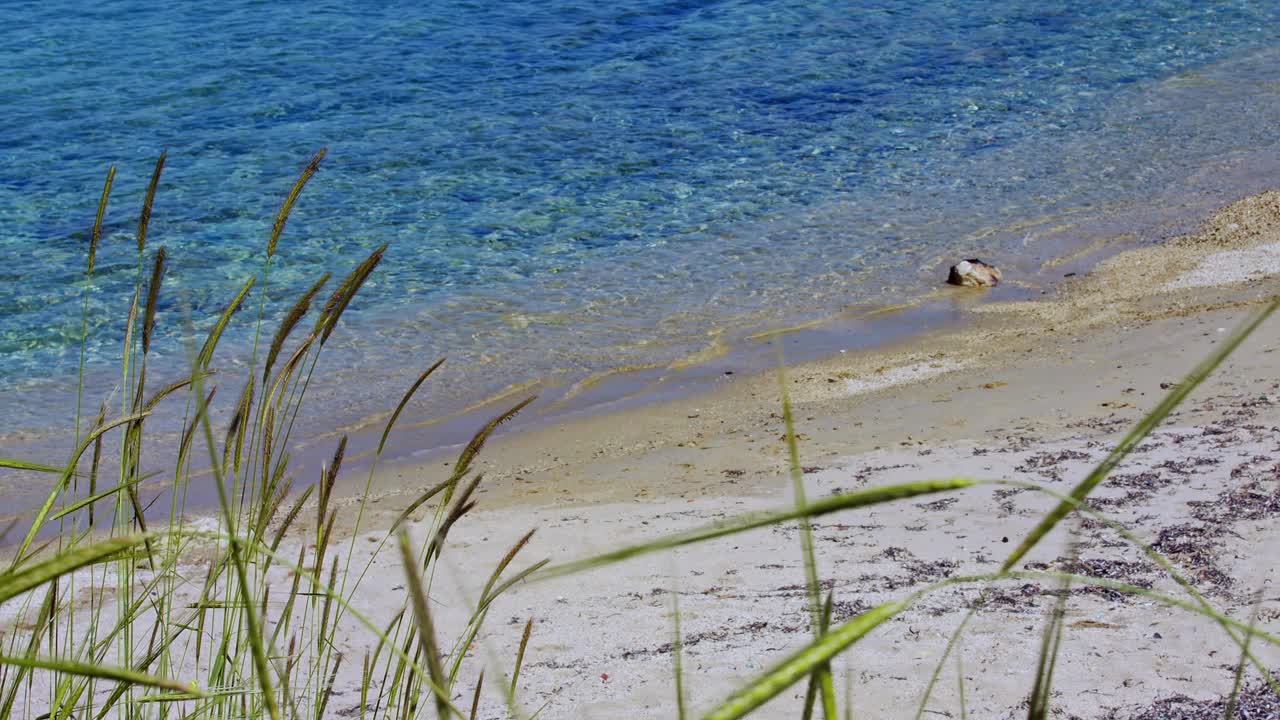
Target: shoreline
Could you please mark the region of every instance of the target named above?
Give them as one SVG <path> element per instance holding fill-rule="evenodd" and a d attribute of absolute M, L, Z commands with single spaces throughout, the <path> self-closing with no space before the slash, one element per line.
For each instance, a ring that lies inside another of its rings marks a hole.
<path fill-rule="evenodd" d="M 964 246 L 980 247 L 984 238 L 1018 233 L 1043 234 L 1034 251 L 1023 256 L 998 258 L 998 264 L 1013 271 L 1001 287 L 979 292 L 942 285 L 947 266 L 941 259 L 920 271 L 919 293 L 903 305 L 839 308 L 824 317 L 804 319 L 794 326 L 772 326 L 715 336 L 704 350 L 672 362 L 607 370 L 570 381 L 542 378 L 515 382 L 497 394 L 441 417 L 408 410 L 390 438 L 380 474 L 448 460 L 491 417 L 529 395 L 540 394 L 540 400 L 504 428 L 504 435 L 538 431 L 540 425 L 585 422 L 633 412 L 643 417 L 645 405 L 661 406 L 688 396 L 717 397 L 724 387 L 751 375 L 770 374 L 777 365 L 776 345 L 794 346 L 799 352 L 788 350 L 787 363 L 821 363 L 833 357 L 855 353 L 877 355 L 893 361 L 915 346 L 927 346 L 932 336 L 950 329 L 962 335 L 965 324 L 984 319 L 982 307 L 1062 298 L 1076 293 L 1081 279 L 1117 254 L 1169 245 L 1195 235 L 1205 221 L 1226 207 L 1268 191 L 1274 184 L 1276 161 L 1265 156 L 1244 153 L 1206 161 L 1196 172 L 1163 188 L 1155 197 L 1110 208 L 1082 208 L 1076 212 L 1028 218 L 1011 227 L 986 227 L 961 240 Z M 349 458 L 364 472 L 390 408 L 340 430 L 349 434 Z M 313 440 L 301 456 L 303 475 L 315 476 L 340 434 L 336 430 Z M 1186 263 L 1186 252 L 1169 251 L 1174 262 Z M 1135 276 L 1132 281 L 1145 288 L 1149 283 Z"/>
<path fill-rule="evenodd" d="M 856 410 L 871 417 L 901 403 L 899 394 L 923 403 L 926 412 L 899 412 L 892 426 L 881 423 L 872 436 L 842 437 L 829 431 L 812 433 L 818 454 L 876 449 L 912 428 L 917 442 L 971 439 L 983 431 L 972 423 L 960 424 L 957 419 L 921 424 L 921 416 L 940 410 L 943 401 L 927 393 L 947 377 L 963 377 L 974 388 L 990 383 L 1004 384 L 987 390 L 983 414 L 992 414 L 990 390 L 1010 382 L 997 377 L 1014 371 L 1045 342 L 1065 352 L 1084 335 L 1129 323 L 1146 323 L 1259 302 L 1277 292 L 1264 279 L 1233 274 L 1238 268 L 1280 271 L 1280 193 L 1263 193 L 1236 202 L 1206 218 L 1201 231 L 1159 245 L 1122 250 L 1097 264 L 1093 270 L 1068 278 L 1053 293 L 1035 300 L 998 301 L 983 297 L 983 291 L 957 289 L 946 302 L 951 315 L 941 325 L 868 350 L 833 350 L 827 357 L 788 366 L 789 390 L 799 417 L 848 413 Z M 621 496 L 601 483 L 582 482 L 572 487 L 563 477 L 585 475 L 581 467 L 625 466 L 625 459 L 656 452 L 704 459 L 717 457 L 708 445 L 754 431 L 757 435 L 776 430 L 780 404 L 775 371 L 759 370 L 750 375 L 723 376 L 715 366 L 701 392 L 603 413 L 593 412 L 559 418 L 544 426 L 523 427 L 492 437 L 477 465 L 488 476 L 486 505 L 515 506 L 568 494 L 581 502 L 606 502 Z M 422 462 L 386 462 L 375 474 L 374 487 L 379 503 L 435 484 L 448 469 L 453 456 L 446 448 Z M 827 343 L 848 333 L 832 332 L 826 325 L 773 336 L 784 344 L 812 342 L 806 334 L 827 334 Z M 522 491 L 518 485 L 545 485 L 556 474 L 555 490 Z M 684 486 L 666 483 L 652 492 L 677 496 Z M 1085 403 L 1071 401 L 1060 410 L 1068 414 L 1086 411 Z M 1189 283 L 1186 287 L 1169 287 L 1171 282 Z M 957 403 L 974 400 L 962 393 Z M 414 475 L 432 478 L 413 483 Z"/>
<path fill-rule="evenodd" d="M 720 333 L 710 335 L 704 349 L 671 362 L 611 369 L 580 377 L 518 379 L 496 394 L 441 416 L 418 408 L 432 404 L 420 397 L 408 406 L 390 439 L 378 474 L 448 460 L 490 417 L 532 393 L 543 397 L 503 429 L 503 435 L 536 431 L 542 426 L 625 416 L 693 396 L 716 397 L 725 386 L 752 374 L 771 373 L 777 362 L 777 346 L 786 346 L 788 363 L 820 363 L 839 354 L 869 354 L 895 361 L 894 352 L 926 344 L 932 336 L 950 329 L 960 332 L 986 305 L 1030 301 L 1071 291 L 1064 275 L 1080 276 L 1113 255 L 1180 237 L 1195 228 L 1217 201 L 1263 185 L 1277 164 L 1264 153 L 1245 153 L 1204 162 L 1193 174 L 1163 187 L 1150 202 L 1132 200 L 1107 208 L 1082 208 L 981 228 L 956 242 L 961 246 L 977 248 L 990 240 L 999 245 L 1017 233 L 1038 238 L 1026 254 L 998 258 L 998 264 L 1012 271 L 1002 287 L 978 292 L 941 285 L 947 265 L 939 258 L 918 270 L 919 282 L 915 298 L 899 305 L 837 307 L 823 318 L 800 317 L 795 325 L 764 325 L 728 320 Z M 348 494 L 360 491 L 384 422 L 404 384 L 373 386 L 383 398 L 379 412 L 356 419 L 339 415 L 343 424 L 322 427 L 325 409 L 341 395 L 317 382 L 311 409 L 300 417 L 304 436 L 296 442 L 291 472 L 298 478 L 316 478 L 321 472 L 341 434 L 349 435 L 348 463 L 339 487 Z M 10 456 L 48 458 L 67 452 L 58 436 L 21 431 L 0 439 Z M 40 504 L 44 496 L 40 477 L 17 478 L 9 493 L 30 502 L 10 509 L 15 515 Z M 176 442 L 179 416 L 162 407 L 170 416 L 152 424 L 157 450 Z M 209 493 L 188 498 L 189 512 L 209 511 L 217 502 Z M 213 406 L 215 421 L 226 421 L 230 408 Z M 426 383 L 452 382 L 444 373 Z M 158 470 L 169 460 L 152 458 Z"/>

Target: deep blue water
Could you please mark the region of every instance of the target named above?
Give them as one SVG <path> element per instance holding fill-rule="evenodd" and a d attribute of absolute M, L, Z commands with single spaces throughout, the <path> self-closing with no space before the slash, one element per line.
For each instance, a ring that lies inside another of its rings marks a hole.
<path fill-rule="evenodd" d="M 1044 0 L 726 1 L 336 3 L 290 2 L 161 3 L 128 1 L 4 3 L 0 16 L 0 390 L 13 399 L 0 409 L 0 428 L 42 428 L 66 422 L 74 401 L 34 402 L 67 384 L 78 362 L 84 256 L 103 176 L 115 164 L 117 180 L 92 296 L 91 370 L 110 378 L 137 269 L 134 235 L 141 198 L 156 155 L 167 148 L 169 158 L 156 203 L 147 253 L 164 244 L 171 258 L 160 319 L 160 354 L 178 358 L 185 305 L 199 321 L 216 313 L 246 278 L 259 273 L 273 214 L 298 171 L 322 145 L 330 153 L 292 216 L 270 276 L 276 313 L 326 269 L 344 273 L 377 245 L 391 243 L 386 260 L 353 308 L 326 371 L 357 380 L 320 393 L 352 417 L 393 404 L 401 386 L 427 361 L 448 354 L 451 376 L 434 391 L 445 409 L 532 377 L 576 377 L 612 366 L 667 361 L 703 348 L 720 334 L 829 312 L 851 304 L 889 302 L 921 292 L 938 262 L 954 253 L 1035 254 L 1022 233 L 977 231 L 1043 216 L 1142 201 L 1215 159 L 1274 143 L 1280 2 L 1173 0 L 1089 3 Z M 227 350 L 230 363 L 250 340 L 251 315 L 242 313 Z"/>

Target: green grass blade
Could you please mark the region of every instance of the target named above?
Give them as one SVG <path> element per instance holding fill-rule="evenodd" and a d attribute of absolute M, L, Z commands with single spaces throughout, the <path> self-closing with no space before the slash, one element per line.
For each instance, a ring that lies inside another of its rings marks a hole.
<path fill-rule="evenodd" d="M 370 275 L 381 261 L 388 246 L 384 244 L 373 251 L 344 281 L 329 298 L 317 321 L 314 332 L 318 334 L 321 346 L 325 344 L 336 327 L 337 322 Z"/>
<path fill-rule="evenodd" d="M 250 695 L 253 691 L 242 688 L 224 688 L 212 692 L 198 693 L 175 692 L 144 696 L 130 701 L 134 704 L 149 704 L 182 702 L 194 700 L 209 699 L 227 697 L 236 697 Z"/>
<path fill-rule="evenodd" d="M 157 477 L 160 473 L 154 472 L 132 479 L 127 484 L 115 486 L 83 498 L 51 515 L 49 521 L 58 520 L 96 502 L 120 492 L 136 486 L 150 479 Z"/>
<path fill-rule="evenodd" d="M 529 718 L 529 720 L 536 720 L 540 717 L 542 712 L 550 705 L 551 699 L 548 699 L 543 705 L 538 708 Z"/>
<path fill-rule="evenodd" d="M 484 605 L 488 602 L 491 591 L 507 568 L 517 555 L 529 542 L 536 532 L 536 528 L 529 531 L 517 540 L 495 567 L 481 593 L 479 604 Z"/>
<path fill-rule="evenodd" d="M 482 623 L 486 619 L 489 606 L 499 593 L 490 594 L 500 579 L 502 574 L 518 554 L 527 544 L 534 534 L 535 530 L 530 530 L 513 545 L 499 562 L 480 594 L 476 609 L 473 613 L 465 632 L 460 635 L 455 645 L 454 658 L 449 673 L 450 687 L 454 684 L 466 654 L 465 651 L 471 644 L 480 631 Z"/>
<path fill-rule="evenodd" d="M 427 490 L 420 495 L 406 507 L 392 524 L 389 532 L 394 532 L 405 522 L 409 520 L 413 513 L 424 504 L 441 492 L 455 485 L 459 479 L 456 475 L 448 479 Z"/>
<path fill-rule="evenodd" d="M 821 692 L 822 672 L 816 671 L 811 677 L 807 688 L 801 718 L 811 718 L 816 700 Z M 819 637 L 828 631 L 833 610 L 833 592 L 829 592 L 823 605 Z M 824 716 L 833 719 L 838 717 L 833 694 L 828 703 L 828 697 L 824 696 Z M 830 669 L 829 664 L 823 666 L 830 677 Z"/>
<path fill-rule="evenodd" d="M 20 460 L 12 459 L 0 458 L 0 468 L 4 468 L 54 474 L 61 474 L 65 471 L 65 467 L 58 467 Z"/>
<path fill-rule="evenodd" d="M 45 633 L 49 628 L 49 621 L 57 600 L 57 593 L 52 585 L 46 589 L 44 600 L 40 604 L 41 609 L 32 630 L 27 638 L 26 657 L 34 657 Z M 31 667 L 21 667 L 10 677 L 7 669 L 0 665 L 5 671 L 3 679 L 8 686 L 0 703 L 0 718 L 9 718 L 19 690 L 25 679 L 30 673 Z M 15 646 L 16 642 L 9 646 Z"/>
<path fill-rule="evenodd" d="M 498 427 L 510 420 L 523 409 L 536 400 L 536 396 L 530 396 L 515 405 L 492 419 L 477 432 L 459 454 L 459 458 L 455 463 L 453 475 L 459 477 L 468 471 L 472 462 L 482 449 L 487 440 Z"/>
<path fill-rule="evenodd" d="M 1069 497 L 1082 502 L 1110 473 L 1139 444 L 1265 320 L 1280 306 L 1279 299 L 1255 313 L 1243 323 L 1200 363 L 1145 417 L 1131 430 L 1115 449 L 1072 490 Z M 1073 509 L 1074 505 L 1065 501 L 1058 504 L 1025 538 L 1002 565 L 1003 570 L 1010 570 Z"/>
<path fill-rule="evenodd" d="M 114 428 L 145 417 L 148 413 L 139 413 L 118 418 L 108 423 L 100 425 L 84 438 L 63 470 L 59 480 L 52 489 L 33 521 L 24 540 L 18 550 L 10 567 L 12 571 L 24 558 L 32 543 L 47 519 L 54 505 L 73 473 L 82 455 L 95 440 Z"/>
<path fill-rule="evenodd" d="M 473 700 L 469 716 L 469 720 L 476 720 L 484 677 L 484 672 L 482 668 L 477 680 L 473 696 Z"/>
<path fill-rule="evenodd" d="M 249 648 L 254 667 L 254 677 L 262 691 L 262 701 L 271 720 L 280 720 L 280 712 L 271 683 L 269 664 L 257 613 L 251 610 L 242 614 Z M 207 404 L 198 403 L 195 422 L 202 427 L 210 463 L 213 472 L 223 524 L 230 529 L 236 528 L 236 524 L 222 471 L 219 466 L 211 422 Z M 245 551 L 255 546 L 246 546 L 239 537 L 233 535 L 228 538 L 228 551 L 236 577 L 236 587 L 240 600 L 246 608 L 254 608 L 248 579 Z M 252 278 L 237 301 L 232 306 L 237 305 L 252 284 Z M 202 388 L 197 382 L 196 397 L 200 399 L 203 395 Z M 219 324 L 223 326 L 230 313 L 225 312 Z M 193 369 L 193 377 L 197 374 L 202 366 L 198 364 Z M 207 342 L 206 346 L 211 354 L 212 349 Z"/>
<path fill-rule="evenodd" d="M 753 711 L 797 682 L 812 674 L 819 666 L 829 662 L 831 658 L 909 606 L 911 601 L 907 599 L 883 604 L 856 617 L 793 654 L 753 681 L 705 716 L 705 720 L 735 720 Z"/>
<path fill-rule="evenodd" d="M 137 534 L 110 538 L 62 552 L 48 559 L 0 574 L 0 603 L 57 578 L 68 574 L 86 566 L 114 559 L 125 552 L 149 539 L 147 535 Z"/>
<path fill-rule="evenodd" d="M 282 349 L 284 344 L 289 336 L 309 310 L 316 294 L 321 290 L 331 277 L 330 273 L 325 273 L 311 288 L 298 299 L 282 321 L 271 342 L 264 366 L 262 380 L 265 386 L 270 376 L 270 372 Z"/>
<path fill-rule="evenodd" d="M 446 681 L 442 661 L 436 641 L 434 629 L 428 601 L 416 558 L 410 546 L 407 532 L 403 530 L 399 532 L 399 541 L 402 563 L 406 576 L 418 631 L 418 639 L 421 651 L 426 659 L 438 716 L 442 720 L 448 717 L 450 712 L 449 698 L 444 689 Z"/>
<path fill-rule="evenodd" d="M 492 590 L 481 609 L 487 609 L 490 604 L 514 585 L 526 579 L 549 563 L 549 559 L 543 559 L 522 570 L 503 582 Z"/>
<path fill-rule="evenodd" d="M 270 548 L 273 552 L 277 550 L 289 528 L 293 523 L 302 510 L 303 506 L 314 491 L 315 485 L 307 487 L 291 507 L 283 521 L 277 529 Z"/>
<path fill-rule="evenodd" d="M 1070 588 L 1070 581 L 1065 579 L 1060 583 L 1058 596 L 1045 627 L 1038 659 L 1036 675 L 1030 697 L 1028 712 L 1028 720 L 1046 720 L 1049 715 L 1049 706 L 1051 695 L 1052 677 L 1061 640 L 1066 603 Z"/>
<path fill-rule="evenodd" d="M 1235 630 L 1230 625 L 1217 620 L 1222 616 L 1194 586 L 1177 569 L 1170 561 L 1115 520 L 1083 503 L 1045 486 L 1026 482 L 1005 480 L 995 483 L 1046 494 L 1058 500 L 1069 504 L 1080 512 L 1109 527 L 1140 551 L 1169 576 L 1198 604 L 1205 615 L 1215 619 L 1232 640 L 1243 647 L 1243 642 L 1234 634 Z M 938 662 L 935 666 L 917 709 L 916 720 L 920 720 L 947 660 L 958 643 L 959 638 L 983 601 L 984 594 L 968 613 L 951 636 Z M 1271 678 L 1256 661 L 1255 665 L 1271 684 Z M 1272 685 L 1280 695 L 1280 686 Z"/>
<path fill-rule="evenodd" d="M 196 378 L 184 378 L 168 385 L 158 391 L 144 404 L 143 409 L 148 412 L 154 409 L 160 402 L 173 393 L 191 385 L 198 379 Z M 212 371 L 211 372 L 202 374 L 199 379 L 204 379 L 214 374 Z"/>
<path fill-rule="evenodd" d="M 409 389 L 403 396 L 385 425 L 378 446 L 377 453 L 381 454 L 395 423 L 405 407 L 426 379 L 446 361 L 442 357 L 421 374 Z"/>
<path fill-rule="evenodd" d="M 802 514 L 797 518 L 806 583 L 806 593 L 809 605 L 811 628 L 816 638 L 820 638 L 823 632 L 821 591 L 810 519 L 807 514 Z M 778 377 L 783 409 L 783 416 L 796 513 L 805 513 L 807 506 L 807 501 L 791 404 L 786 382 L 785 365 L 779 362 Z M 815 669 L 812 685 L 821 693 L 826 720 L 836 720 L 834 687 L 829 666 L 824 664 Z M 812 715 L 812 694 L 809 694 L 801 720 L 808 720 Z"/>
<path fill-rule="evenodd" d="M 1250 622 L 1250 634 L 1246 635 L 1239 660 L 1235 669 L 1232 690 L 1229 697 L 1224 715 L 1224 720 L 1232 720 L 1236 713 L 1236 707 L 1243 682 L 1247 660 L 1249 655 L 1249 647 L 1253 638 L 1252 632 L 1257 623 L 1262 596 L 1259 592 L 1256 596 Z"/>
<path fill-rule="evenodd" d="M 127 669 L 96 663 L 86 663 L 63 659 L 44 659 L 16 656 L 0 656 L 0 665 L 10 665 L 29 669 L 46 670 L 72 675 L 115 681 L 132 685 L 151 687 L 184 693 L 197 697 L 203 697 L 198 690 L 189 684 L 161 678 Z"/>
<path fill-rule="evenodd" d="M 88 345 L 90 297 L 95 266 L 97 249 L 102 237 L 102 229 L 111 189 L 117 169 L 112 165 L 107 174 L 90 237 L 85 278 L 85 287 L 81 323 L 80 352 L 77 376 L 77 384 L 75 418 L 75 441 L 78 445 L 80 440 L 82 407 L 84 391 L 86 354 Z"/>
<path fill-rule="evenodd" d="M 750 530 L 791 521 L 803 516 L 816 517 L 839 511 L 858 508 L 925 495 L 953 491 L 981 484 L 979 480 L 955 478 L 935 481 L 924 481 L 886 486 L 826 497 L 807 504 L 803 511 L 793 509 L 745 515 L 735 519 L 686 532 L 674 534 L 650 542 L 633 545 L 592 557 L 555 566 L 539 574 L 538 579 L 543 580 L 583 571 L 651 553 L 706 541 Z"/>
<path fill-rule="evenodd" d="M 224 310 L 210 332 L 197 357 L 193 374 L 206 372 L 211 361 L 213 353 L 225 329 L 231 318 L 240 308 L 245 298 L 256 282 L 256 278 L 251 277 Z"/>
<path fill-rule="evenodd" d="M 1076 584 L 1102 587 L 1153 600 L 1169 607 L 1176 608 L 1211 619 L 1262 640 L 1275 647 L 1280 647 L 1280 638 L 1193 603 L 1156 591 L 1102 578 L 1050 572 L 1011 571 L 980 575 L 952 577 L 917 591 L 902 599 L 886 603 L 856 617 L 792 655 L 753 681 L 706 716 L 706 720 L 729 720 L 742 717 L 812 673 L 814 669 L 914 603 L 919 598 L 946 587 L 962 584 L 983 583 L 1006 580 L 1070 582 Z"/>
<path fill-rule="evenodd" d="M 0 656 L 0 665 L 12 665 L 16 667 L 25 667 L 29 670 L 50 670 L 56 673 L 108 680 L 151 688 L 157 688 L 187 694 L 192 697 L 201 698 L 206 696 L 191 685 L 150 675 L 114 666 L 98 664 L 94 662 L 80 662 L 72 660 L 58 659 L 44 660 L 37 657 L 28 657 Z"/>
<path fill-rule="evenodd" d="M 319 720 L 327 716 L 325 712 L 332 695 L 338 673 L 340 669 L 344 656 L 340 652 L 336 654 L 336 659 L 330 671 L 322 696 L 320 704 L 316 711 L 316 718 Z"/>

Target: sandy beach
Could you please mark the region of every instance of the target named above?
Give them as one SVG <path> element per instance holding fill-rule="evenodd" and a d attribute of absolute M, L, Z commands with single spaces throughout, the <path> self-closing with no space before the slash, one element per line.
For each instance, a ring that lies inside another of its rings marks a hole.
<path fill-rule="evenodd" d="M 1115 256 L 1041 301 L 972 305 L 960 327 L 871 353 L 851 353 L 786 369 L 810 498 L 891 483 L 959 476 L 1035 483 L 1065 493 L 1188 371 L 1260 303 L 1275 298 L 1280 264 L 1280 192 L 1245 199 L 1217 213 L 1193 236 Z M 479 507 L 454 529 L 445 559 L 458 570 L 432 588 L 447 628 L 466 612 L 487 575 L 463 568 L 490 567 L 523 532 L 538 529 L 522 557 L 560 563 L 758 510 L 786 507 L 792 503 L 777 375 L 734 379 L 707 395 L 569 422 L 496 440 L 483 453 Z M 536 622 L 519 690 L 529 713 L 546 704 L 542 717 L 673 717 L 671 592 L 680 594 L 690 707 L 705 710 L 810 637 L 800 550 L 795 526 L 753 532 L 553 581 L 520 585 L 492 611 L 498 623 L 473 647 L 477 667 L 487 658 L 510 664 L 526 617 Z M 1216 606 L 1247 622 L 1253 593 L 1262 592 L 1259 626 L 1276 631 L 1275 556 L 1280 432 L 1279 339 L 1274 322 L 1264 326 L 1096 492 L 1093 504 L 1170 558 Z M 1056 501 L 1012 486 L 981 488 L 825 517 L 815 522 L 819 574 L 834 595 L 836 623 L 941 578 L 993 572 L 1015 544 Z M 1205 619 L 1108 589 L 1082 587 L 1071 590 L 1055 702 L 1069 717 L 1139 717 L 1158 703 L 1213 703 L 1229 693 L 1238 652 L 1220 628 Z M 970 583 L 934 592 L 839 659 L 836 684 L 850 683 L 857 711 L 865 717 L 910 717 L 950 635 L 982 592 Z M 960 641 L 968 707 L 974 717 L 1015 717 L 1029 692 L 1041 629 L 1054 599 L 1051 582 L 1001 582 Z M 1177 594 L 1177 585 L 1112 530 L 1095 520 L 1066 523 L 1022 564 L 1028 569 L 1077 572 Z M 435 465 L 388 470 L 377 479 L 374 528 L 385 527 L 417 492 L 446 476 L 448 467 Z M 928 713 L 959 718 L 955 665 L 945 667 Z M 389 616 L 404 600 L 398 593 L 372 592 L 358 598 L 373 618 Z M 762 717 L 793 717 L 803 692 L 800 686 L 761 710 Z M 372 564 L 401 587 L 397 559 L 386 552 Z M 358 558 L 385 534 L 374 529 L 354 538 Z M 502 696 L 494 690 L 484 717 L 501 717 Z M 335 708 L 357 714 L 350 692 L 334 699 Z M 1258 646 L 1259 655 L 1274 668 L 1280 653 Z M 1274 708 L 1275 699 L 1255 692 L 1257 708 Z M 352 629 L 353 650 L 366 642 Z"/>
<path fill-rule="evenodd" d="M 1194 235 L 1116 255 L 1036 301 L 975 303 L 977 290 L 948 290 L 965 321 L 896 345 L 786 367 L 806 490 L 811 499 L 893 483 L 960 477 L 1034 484 L 1067 493 L 1161 397 L 1240 322 L 1280 291 L 1280 193 L 1265 193 L 1223 208 Z M 517 566 L 547 557 L 555 565 L 756 511 L 787 508 L 793 503 L 777 373 L 732 378 L 708 393 L 496 437 L 480 456 L 478 506 L 453 527 L 430 591 L 444 648 L 454 643 L 491 570 L 523 533 L 537 530 Z M 555 579 L 521 582 L 494 604 L 486 631 L 468 648 L 459 689 L 486 668 L 481 718 L 507 716 L 499 679 L 510 669 L 526 619 L 535 623 L 518 689 L 524 711 L 548 718 L 674 718 L 672 595 L 678 593 L 684 648 L 685 687 L 691 713 L 702 713 L 811 638 L 798 529 L 793 522 Z M 1274 320 L 1259 330 L 1094 493 L 1092 505 L 1170 559 L 1211 604 L 1246 623 L 1259 592 L 1258 626 L 1280 631 L 1274 558 L 1280 514 L 1280 337 Z M 1203 617 L 1106 587 L 1070 588 L 1053 701 L 1064 718 L 1209 717 L 1230 692 L 1239 650 L 1221 628 Z M 991 574 L 1056 500 L 1027 488 L 995 484 L 820 517 L 813 525 L 821 587 L 833 594 L 834 624 L 946 578 Z M 958 673 L 962 672 L 969 717 L 999 718 L 1024 716 L 1043 625 L 1059 591 L 1053 581 L 1025 577 L 992 584 L 951 660 L 943 668 L 926 716 L 960 717 Z M 860 717 L 911 717 L 952 633 L 984 592 L 984 583 L 959 583 L 931 592 L 836 660 L 833 675 Z M 386 530 L 412 498 L 449 475 L 448 461 L 380 470 L 358 532 L 354 497 L 339 498 L 338 553 L 353 547 L 353 566 L 371 568 L 352 603 L 381 626 L 406 602 L 404 573 Z M 1096 520 L 1072 518 L 1047 538 L 1019 566 L 1029 572 L 1072 572 L 1183 597 L 1176 583 L 1113 529 Z M 360 662 L 348 662 L 336 680 L 329 716 L 360 717 Z M 375 640 L 347 616 L 335 637 L 341 652 L 354 659 L 373 649 Z M 758 717 L 795 717 L 803 696 L 801 683 L 759 710 Z M 1255 717 L 1272 716 L 1277 704 L 1252 675 L 1244 701 Z M 424 543 L 434 509 L 428 504 L 414 513 L 410 534 Z M 294 556 L 315 530 L 302 522 L 281 550 Z M 1257 642 L 1260 661 L 1277 668 L 1280 651 Z M 290 577 L 276 567 L 269 582 L 287 588 Z M 197 552 L 183 574 L 202 577 Z M 174 594 L 195 602 L 199 582 Z M 469 689 L 458 690 L 457 703 L 470 705 Z"/>

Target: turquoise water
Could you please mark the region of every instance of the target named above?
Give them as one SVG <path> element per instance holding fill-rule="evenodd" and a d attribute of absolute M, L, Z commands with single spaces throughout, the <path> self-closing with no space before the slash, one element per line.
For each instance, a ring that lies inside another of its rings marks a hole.
<path fill-rule="evenodd" d="M 330 153 L 293 214 L 271 273 L 270 291 L 277 314 L 326 269 L 343 274 L 376 246 L 390 242 L 386 260 L 349 314 L 323 369 L 333 381 L 315 389 L 325 424 L 358 419 L 391 405 L 419 368 L 440 355 L 451 359 L 419 412 L 453 410 L 512 383 L 542 377 L 567 382 L 610 367 L 670 361 L 757 328 L 915 296 L 936 282 L 937 266 L 956 253 L 1033 266 L 1044 250 L 1016 227 L 1021 220 L 1142 204 L 1224 157 L 1275 148 L 1280 2 L 1081 2 L 1030 0 L 619 2 L 260 3 L 164 4 L 124 1 L 5 3 L 0 13 L 0 392 L 0 428 L 40 430 L 66 424 L 75 399 L 65 394 L 78 362 L 84 255 L 103 177 L 113 163 L 119 170 L 92 296 L 91 407 L 111 392 L 123 321 L 137 271 L 133 237 L 143 190 L 160 149 L 169 157 L 154 212 L 148 252 L 166 245 L 170 259 L 159 320 L 161 358 L 180 359 L 184 306 L 199 320 L 216 313 L 247 277 L 259 274 L 272 217 L 297 172 L 320 146 Z M 225 366 L 244 358 L 252 332 L 247 312 L 227 340 Z"/>

